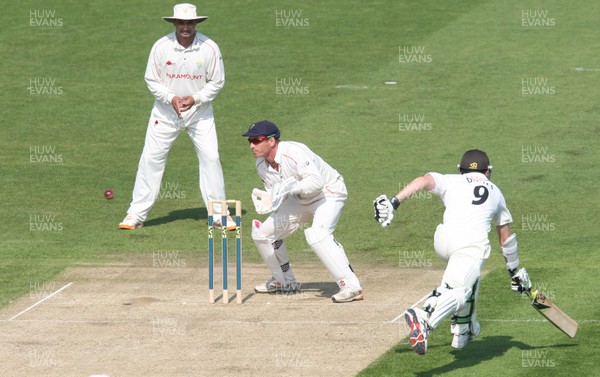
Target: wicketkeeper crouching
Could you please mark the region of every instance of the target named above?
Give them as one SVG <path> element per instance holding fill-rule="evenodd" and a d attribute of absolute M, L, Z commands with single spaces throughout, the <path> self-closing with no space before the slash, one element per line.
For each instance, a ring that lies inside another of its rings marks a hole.
<path fill-rule="evenodd" d="M 256 159 L 256 170 L 266 189 L 253 189 L 252 198 L 258 214 L 270 214 L 264 222 L 252 220 L 252 237 L 256 246 L 272 275 L 270 279 L 254 288 L 256 293 L 269 293 L 281 291 L 296 291 L 299 287 L 290 265 L 285 239 L 299 229 L 304 228 L 305 238 L 312 249 L 336 281 L 340 291 L 331 298 L 336 303 L 364 300 L 363 289 L 349 262 L 343 247 L 334 237 L 333 233 L 340 218 L 342 209 L 347 199 L 347 191 L 342 175 L 302 143 L 289 141 L 280 141 L 280 131 L 276 125 L 268 121 L 261 121 L 253 124 L 243 136 L 248 138 L 249 146 Z"/>

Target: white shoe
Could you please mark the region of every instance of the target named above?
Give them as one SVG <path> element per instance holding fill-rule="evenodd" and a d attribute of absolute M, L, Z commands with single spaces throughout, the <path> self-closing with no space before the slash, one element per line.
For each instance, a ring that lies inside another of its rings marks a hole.
<path fill-rule="evenodd" d="M 264 283 L 257 285 L 254 289 L 256 293 L 266 293 L 285 292 L 289 293 L 290 292 L 294 292 L 299 290 L 300 284 L 293 281 L 288 282 L 287 280 L 285 284 L 282 284 L 273 277 Z"/>
<path fill-rule="evenodd" d="M 409 335 L 410 344 L 413 349 L 416 353 L 420 355 L 424 355 L 427 351 L 427 344 L 428 326 L 425 320 L 425 312 L 419 309 L 411 309 L 413 308 L 407 310 L 405 316 L 405 320 L 411 331 Z"/>
<path fill-rule="evenodd" d="M 357 290 L 350 287 L 345 286 L 340 289 L 340 291 L 332 297 L 333 302 L 338 303 L 342 303 L 356 301 L 364 299 L 364 295 L 362 290 Z"/>
<path fill-rule="evenodd" d="M 233 231 L 237 229 L 237 227 L 236 223 L 230 215 L 227 215 L 227 231 Z M 216 228 L 220 229 L 222 228 L 221 219 L 222 215 L 213 215 L 213 226 Z"/>
<path fill-rule="evenodd" d="M 141 228 L 143 226 L 143 222 L 139 221 L 137 217 L 133 215 L 128 214 L 119 225 L 119 229 L 128 230 L 132 230 L 137 228 Z"/>

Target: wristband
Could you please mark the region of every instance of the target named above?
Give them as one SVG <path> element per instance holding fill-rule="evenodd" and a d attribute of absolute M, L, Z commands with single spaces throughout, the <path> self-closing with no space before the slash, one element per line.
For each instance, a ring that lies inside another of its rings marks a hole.
<path fill-rule="evenodd" d="M 392 199 L 391 197 L 390 201 L 395 211 L 399 207 L 400 203 L 400 201 L 396 198 L 398 197 L 392 196 Z"/>

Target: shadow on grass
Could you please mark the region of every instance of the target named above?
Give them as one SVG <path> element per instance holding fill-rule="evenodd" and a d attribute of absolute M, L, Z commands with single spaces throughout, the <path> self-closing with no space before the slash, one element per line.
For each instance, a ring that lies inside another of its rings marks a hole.
<path fill-rule="evenodd" d="M 449 372 L 458 370 L 462 368 L 468 368 L 503 355 L 512 348 L 517 348 L 523 351 L 539 349 L 556 348 L 571 347 L 575 344 L 560 344 L 552 346 L 544 346 L 534 347 L 519 341 L 512 340 L 512 336 L 489 336 L 480 340 L 476 340 L 468 344 L 466 348 L 462 350 L 452 350 L 451 353 L 454 357 L 454 360 L 448 364 L 436 368 L 414 374 L 417 376 L 424 377 L 429 376 L 440 375 Z M 414 352 L 409 347 L 396 350 L 397 353 Z M 445 345 L 437 345 L 429 348 L 446 347 L 450 347 Z"/>
<path fill-rule="evenodd" d="M 169 212 L 169 214 L 161 217 L 148 220 L 144 223 L 144 227 L 148 227 L 161 225 L 180 220 L 191 220 L 198 221 L 202 220 L 206 221 L 208 216 L 206 208 L 203 207 L 199 208 L 194 208 L 182 209 Z M 242 209 L 242 217 L 247 212 Z"/>
<path fill-rule="evenodd" d="M 171 211 L 168 215 L 148 220 L 144 223 L 144 227 L 156 226 L 161 225 L 175 221 L 180 220 L 185 220 L 189 219 L 197 221 L 204 219 L 205 221 L 207 218 L 207 212 L 205 208 L 190 208 L 186 209 Z"/>

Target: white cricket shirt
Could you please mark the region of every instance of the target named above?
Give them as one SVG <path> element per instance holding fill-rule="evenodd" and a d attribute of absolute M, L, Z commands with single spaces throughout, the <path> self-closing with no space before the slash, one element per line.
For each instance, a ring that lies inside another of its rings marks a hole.
<path fill-rule="evenodd" d="M 256 169 L 267 190 L 271 188 L 273 184 L 281 182 L 289 177 L 294 177 L 299 183 L 302 190 L 297 197 L 300 203 L 311 203 L 321 195 L 332 196 L 340 194 L 339 183 L 344 179 L 337 171 L 311 150 L 304 144 L 298 142 L 284 141 L 280 141 L 278 145 L 275 161 L 280 169 L 276 170 L 263 158 L 257 158 L 256 163 Z"/>
<path fill-rule="evenodd" d="M 455 232 L 457 238 L 474 239 L 487 239 L 492 222 L 497 226 L 512 223 L 512 216 L 507 208 L 505 200 L 499 188 L 494 184 L 482 173 L 450 174 L 433 173 L 427 173 L 434 178 L 436 186 L 431 192 L 439 196 L 446 207 L 443 217 L 443 224 Z"/>
<path fill-rule="evenodd" d="M 216 43 L 204 35 L 196 31 L 195 39 L 191 45 L 187 48 L 182 47 L 178 42 L 174 32 L 163 37 L 154 44 L 151 50 L 145 74 L 145 79 L 150 92 L 154 95 L 155 99 L 151 115 L 152 119 L 169 124 L 179 124 L 183 121 L 186 125 L 197 122 L 201 119 L 212 118 L 213 116 L 211 103 L 223 87 L 225 80 L 224 68 L 221 53 Z M 174 96 L 193 96 L 196 104 L 189 110 L 183 113 L 183 119 L 179 119 L 171 103 Z"/>

